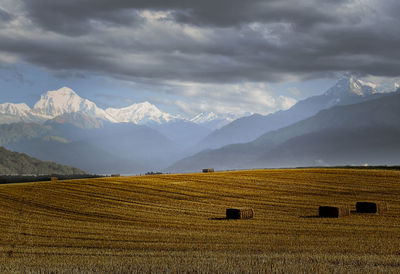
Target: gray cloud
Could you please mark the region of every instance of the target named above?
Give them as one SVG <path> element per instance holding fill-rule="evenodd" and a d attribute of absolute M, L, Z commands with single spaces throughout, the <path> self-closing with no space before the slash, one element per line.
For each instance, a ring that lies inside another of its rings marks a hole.
<path fill-rule="evenodd" d="M 12 20 L 14 17 L 13 15 L 0 7 L 0 23 L 4 22 L 8 22 Z"/>
<path fill-rule="evenodd" d="M 131 24 L 132 17 L 129 16 L 129 12 L 138 10 L 169 11 L 176 21 L 196 25 L 207 25 L 219 27 L 229 27 L 254 22 L 290 22 L 297 26 L 308 26 L 323 22 L 333 22 L 339 20 L 330 12 L 332 8 L 347 2 L 347 0 L 330 1 L 326 0 L 316 1 L 270 0 L 269 1 L 259 0 L 246 1 L 236 0 L 203 1 L 187 0 L 174 0 L 170 1 L 156 0 L 137 0 L 133 1 L 125 0 L 80 0 L 61 1 L 43 0 L 24 0 L 26 8 L 31 17 L 45 28 L 55 30 L 64 28 L 67 22 L 73 25 L 86 22 L 91 19 L 95 19 L 125 24 Z"/>
<path fill-rule="evenodd" d="M 158 84 L 168 81 L 207 83 L 219 83 L 281 81 L 289 77 L 310 78 L 347 71 L 364 75 L 395 76 L 400 75 L 400 34 L 398 30 L 400 5 L 394 0 L 375 1 L 371 0 L 318 1 L 314 0 L 298 1 L 285 0 L 259 1 L 226 0 L 214 1 L 199 1 L 177 0 L 173 1 L 83 0 L 58 1 L 48 0 L 21 0 L 24 4 L 20 13 L 21 27 L 10 26 L 0 32 L 0 52 L 17 57 L 22 61 L 50 69 L 59 75 L 68 75 L 67 70 L 98 74 L 133 81 L 151 81 Z M 26 14 L 28 23 L 21 19 Z"/>
<path fill-rule="evenodd" d="M 130 1 L 107 1 L 101 0 L 97 1 L 91 0 L 85 0 L 79 1 L 75 0 L 65 1 L 37 0 L 27 0 L 22 2 L 24 3 L 26 11 L 34 22 L 44 29 L 67 35 L 74 36 L 82 35 L 93 30 L 95 23 L 123 25 L 132 25 L 142 21 L 135 10 L 130 8 L 127 4 Z"/>

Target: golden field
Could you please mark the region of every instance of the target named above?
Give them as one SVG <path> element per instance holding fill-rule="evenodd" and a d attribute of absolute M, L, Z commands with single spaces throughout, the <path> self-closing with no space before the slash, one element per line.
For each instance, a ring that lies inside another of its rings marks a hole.
<path fill-rule="evenodd" d="M 340 169 L 284 169 L 280 170 L 260 170 L 189 174 L 104 178 L 49 182 L 0 185 L 0 272 L 55 272 L 60 273 L 83 272 L 87 273 L 174 272 L 205 272 L 344 273 L 391 273 L 400 272 L 400 171 Z M 319 205 L 350 205 L 354 211 L 356 201 L 387 201 L 389 209 L 384 215 L 356 214 L 341 218 L 316 218 Z M 256 217 L 248 220 L 224 220 L 227 207 L 252 207 Z"/>

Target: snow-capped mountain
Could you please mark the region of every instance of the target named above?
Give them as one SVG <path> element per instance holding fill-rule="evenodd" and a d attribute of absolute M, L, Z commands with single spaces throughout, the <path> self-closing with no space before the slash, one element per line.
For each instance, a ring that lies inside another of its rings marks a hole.
<path fill-rule="evenodd" d="M 11 103 L 3 103 L 5 104 L 0 104 L 0 124 L 4 124 L 20 122 L 42 122 L 46 120 L 45 118 L 39 115 L 37 115 L 33 114 L 30 107 L 24 103 L 15 104 Z"/>
<path fill-rule="evenodd" d="M 197 124 L 201 125 L 212 130 L 220 128 L 228 124 L 239 117 L 233 114 L 226 114 L 224 115 L 220 114 L 216 114 L 213 112 L 203 112 L 198 114 L 189 120 L 190 121 Z"/>
<path fill-rule="evenodd" d="M 104 111 L 119 123 L 128 123 L 128 122 L 136 124 L 145 124 L 154 123 L 159 124 L 168 123 L 182 118 L 161 111 L 154 105 L 146 101 L 146 102 L 134 104 L 130 106 L 123 108 L 108 108 Z"/>
<path fill-rule="evenodd" d="M 49 91 L 42 95 L 39 100 L 32 109 L 24 103 L 19 104 L 5 103 L 0 106 L 0 124 L 20 122 L 37 122 L 42 123 L 48 120 L 54 119 L 61 116 L 61 120 L 65 121 L 65 115 L 77 113 L 93 119 L 99 119 L 106 122 L 117 123 L 130 123 L 144 125 L 160 125 L 180 121 L 190 123 L 194 123 L 180 116 L 170 114 L 162 111 L 152 104 L 148 102 L 139 103 L 123 108 L 109 108 L 105 110 L 99 107 L 93 102 L 87 99 L 81 97 L 74 91 L 67 87 L 59 88 L 61 89 Z M 74 116 L 68 116 L 68 121 L 82 116 Z M 209 117 L 207 121 L 212 121 L 212 117 Z M 205 120 L 198 122 L 201 123 L 205 122 Z"/>
<path fill-rule="evenodd" d="M 31 109 L 29 106 L 24 103 L 15 104 L 11 103 L 3 103 L 5 104 L 0 104 L 0 114 L 12 115 L 21 116 L 28 116 Z"/>
<path fill-rule="evenodd" d="M 3 103 L 5 104 L 0 104 L 0 123 L 5 124 L 18 122 L 22 122 L 28 120 L 29 120 L 29 113 L 31 109 L 26 104 L 22 103 L 21 104 Z"/>
<path fill-rule="evenodd" d="M 49 91 L 42 95 L 39 100 L 32 109 L 27 104 L 15 104 L 7 103 L 0 105 L 0 123 L 27 122 L 43 122 L 67 114 L 74 113 L 78 113 L 107 122 L 116 123 L 131 123 L 143 125 L 161 125 L 176 122 L 194 123 L 210 130 L 220 129 L 240 117 L 231 113 L 225 114 L 217 114 L 213 112 L 204 112 L 197 115 L 190 119 L 186 119 L 182 117 L 164 112 L 159 109 L 154 105 L 148 102 L 139 103 L 123 108 L 108 108 L 104 110 L 91 101 L 81 97 L 74 91 L 67 87 L 59 88 L 61 89 Z M 329 102 L 323 109 L 337 104 L 343 101 L 353 100 L 352 97 L 362 97 L 376 93 L 376 85 L 351 77 L 344 78 L 325 93 Z"/>
<path fill-rule="evenodd" d="M 329 96 L 333 96 L 339 98 L 353 96 L 366 96 L 377 93 L 377 86 L 376 84 L 361 80 L 352 76 L 350 77 L 345 77 L 340 80 L 332 87 L 325 92 L 325 95 Z"/>
<path fill-rule="evenodd" d="M 118 122 L 108 114 L 102 109 L 96 106 L 96 104 L 86 99 L 82 98 L 71 89 L 66 87 L 53 91 L 49 91 L 45 94 L 41 96 L 40 100 L 35 104 L 32 110 L 33 114 L 41 115 L 47 117 L 51 119 L 66 113 L 72 113 L 77 112 L 85 114 L 89 116 L 99 118 L 107 121 L 114 122 Z"/>

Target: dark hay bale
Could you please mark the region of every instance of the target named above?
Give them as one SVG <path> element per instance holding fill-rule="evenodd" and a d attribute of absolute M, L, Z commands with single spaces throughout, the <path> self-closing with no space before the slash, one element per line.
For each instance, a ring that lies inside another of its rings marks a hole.
<path fill-rule="evenodd" d="M 385 202 L 357 202 L 356 205 L 356 212 L 359 213 L 370 213 L 381 214 L 387 211 L 387 203 Z"/>
<path fill-rule="evenodd" d="M 204 169 L 202 170 L 204 174 L 205 173 L 209 173 L 214 172 L 214 169 L 212 168 L 208 169 Z"/>
<path fill-rule="evenodd" d="M 226 210 L 226 218 L 229 219 L 249 219 L 254 217 L 254 213 L 253 209 L 249 208 L 236 209 L 234 208 L 229 208 L 227 209 Z"/>
<path fill-rule="evenodd" d="M 320 206 L 319 209 L 319 217 L 332 218 L 336 218 L 340 217 L 349 216 L 350 214 L 350 210 L 348 206 Z"/>
<path fill-rule="evenodd" d="M 58 179 L 58 177 L 52 177 L 51 176 L 50 181 L 57 181 Z"/>

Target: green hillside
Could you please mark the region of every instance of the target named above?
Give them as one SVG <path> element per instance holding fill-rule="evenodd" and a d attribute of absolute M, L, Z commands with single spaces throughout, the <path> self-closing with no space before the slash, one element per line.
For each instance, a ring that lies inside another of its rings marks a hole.
<path fill-rule="evenodd" d="M 87 173 L 77 168 L 57 164 L 53 162 L 45 162 L 31 157 L 25 154 L 10 151 L 0 146 L 0 175 L 11 175 L 40 174 L 55 174 L 64 175 L 83 174 Z"/>

